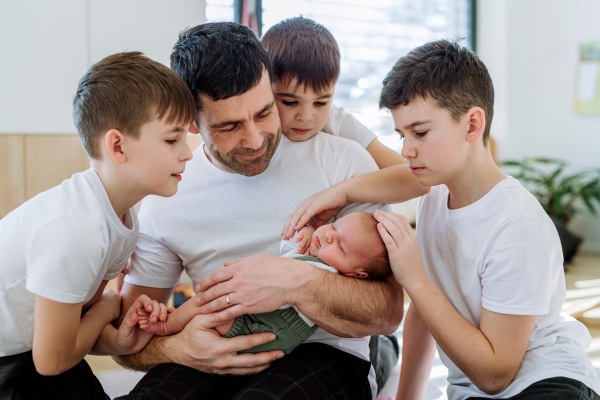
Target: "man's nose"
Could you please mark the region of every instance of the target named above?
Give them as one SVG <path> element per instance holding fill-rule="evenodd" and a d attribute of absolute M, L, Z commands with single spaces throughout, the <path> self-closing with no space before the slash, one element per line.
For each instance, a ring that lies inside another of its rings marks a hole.
<path fill-rule="evenodd" d="M 247 128 L 244 133 L 244 140 L 243 147 L 252 149 L 257 150 L 262 146 L 264 139 L 254 122 L 250 122 L 247 126 Z"/>

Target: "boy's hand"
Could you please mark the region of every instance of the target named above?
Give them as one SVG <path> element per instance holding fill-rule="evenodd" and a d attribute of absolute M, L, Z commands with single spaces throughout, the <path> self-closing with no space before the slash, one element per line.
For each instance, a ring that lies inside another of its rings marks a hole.
<path fill-rule="evenodd" d="M 138 316 L 137 312 L 138 308 L 142 308 L 149 313 L 148 320 L 156 322 L 160 321 L 166 321 L 168 313 L 173 311 L 173 309 L 167 310 L 166 306 L 151 299 L 145 295 L 141 295 L 133 304 L 128 311 L 127 314 L 117 332 L 115 341 L 119 354 L 129 354 L 136 353 L 142 350 L 153 336 L 153 334 L 147 332 L 138 326 Z"/>
<path fill-rule="evenodd" d="M 282 233 L 283 239 L 288 240 L 294 236 L 295 232 L 301 230 L 313 216 L 317 219 L 311 225 L 316 229 L 324 224 L 335 215 L 347 202 L 347 195 L 343 187 L 337 184 L 314 195 L 305 199 L 287 219 Z"/>
<path fill-rule="evenodd" d="M 296 236 L 295 241 L 298 245 L 298 254 L 305 254 L 308 250 L 310 246 L 312 236 L 315 231 L 316 230 L 309 226 L 305 226 L 300 230 Z"/>
<path fill-rule="evenodd" d="M 375 219 L 379 222 L 377 228 L 381 237 L 387 248 L 391 268 L 396 279 L 403 287 L 408 288 L 422 278 L 427 276 L 422 259 L 420 250 L 415 232 L 404 216 L 397 214 L 377 210 L 374 214 Z"/>

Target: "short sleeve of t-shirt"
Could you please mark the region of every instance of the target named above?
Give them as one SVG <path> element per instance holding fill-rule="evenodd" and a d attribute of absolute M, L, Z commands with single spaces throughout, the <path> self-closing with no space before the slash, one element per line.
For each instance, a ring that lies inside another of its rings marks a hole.
<path fill-rule="evenodd" d="M 377 136 L 356 119 L 353 115 L 346 113 L 344 109 L 335 106 L 332 103 L 328 119 L 323 129 L 324 132 L 351 140 L 360 144 L 365 149 Z"/>
<path fill-rule="evenodd" d="M 169 249 L 169 248 L 161 239 L 155 228 L 151 217 L 147 211 L 146 207 L 151 205 L 143 203 L 139 218 L 140 232 L 136 248 L 132 256 L 129 271 L 125 278 L 125 282 L 136 285 L 158 288 L 172 288 L 179 282 L 183 269 L 181 259 Z M 149 198 L 144 201 L 150 203 Z"/>
<path fill-rule="evenodd" d="M 549 311 L 552 293 L 558 279 L 557 272 L 561 270 L 553 267 L 558 263 L 562 263 L 562 256 L 559 243 L 551 230 L 551 223 L 522 215 L 518 215 L 510 218 L 497 228 L 497 232 L 490 235 L 492 243 L 487 244 L 487 254 L 481 275 L 482 293 L 482 306 L 488 310 L 499 313 L 519 315 L 546 315 Z"/>
<path fill-rule="evenodd" d="M 26 249 L 27 270 L 26 289 L 31 292 L 54 301 L 65 303 L 78 303 L 84 301 L 91 286 L 100 272 L 101 262 L 106 253 L 105 236 L 99 223 L 89 218 L 72 216 L 65 216 L 53 220 L 38 228 Z"/>

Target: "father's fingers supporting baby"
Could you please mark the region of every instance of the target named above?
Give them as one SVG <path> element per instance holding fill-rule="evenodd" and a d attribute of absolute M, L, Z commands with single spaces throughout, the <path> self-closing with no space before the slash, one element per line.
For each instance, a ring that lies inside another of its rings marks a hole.
<path fill-rule="evenodd" d="M 233 272 L 228 268 L 220 268 L 210 274 L 204 278 L 197 284 L 196 289 L 197 292 L 205 292 L 209 289 L 222 282 L 225 282 L 229 280 L 233 277 Z M 226 266 L 239 262 L 243 259 L 239 259 L 231 263 L 226 263 L 225 262 Z M 209 299 L 209 301 L 213 299 Z"/>

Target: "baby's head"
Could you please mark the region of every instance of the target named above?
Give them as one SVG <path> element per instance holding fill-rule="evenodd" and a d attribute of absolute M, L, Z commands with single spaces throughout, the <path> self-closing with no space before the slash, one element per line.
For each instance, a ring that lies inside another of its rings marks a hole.
<path fill-rule="evenodd" d="M 334 92 L 334 87 L 340 73 L 340 53 L 337 43 L 331 33 L 323 26 L 303 17 L 295 17 L 283 21 L 271 27 L 262 38 L 262 43 L 268 52 L 273 74 L 273 90 L 281 122 L 282 132 L 292 141 L 298 142 L 308 140 L 323 129 L 327 121 Z"/>
<path fill-rule="evenodd" d="M 310 255 L 318 258 L 339 271 L 341 275 L 378 280 L 386 279 L 391 272 L 387 250 L 377 230 L 377 222 L 371 213 L 362 212 L 350 213 L 331 224 L 322 226 L 313 233 L 309 249 Z"/>

